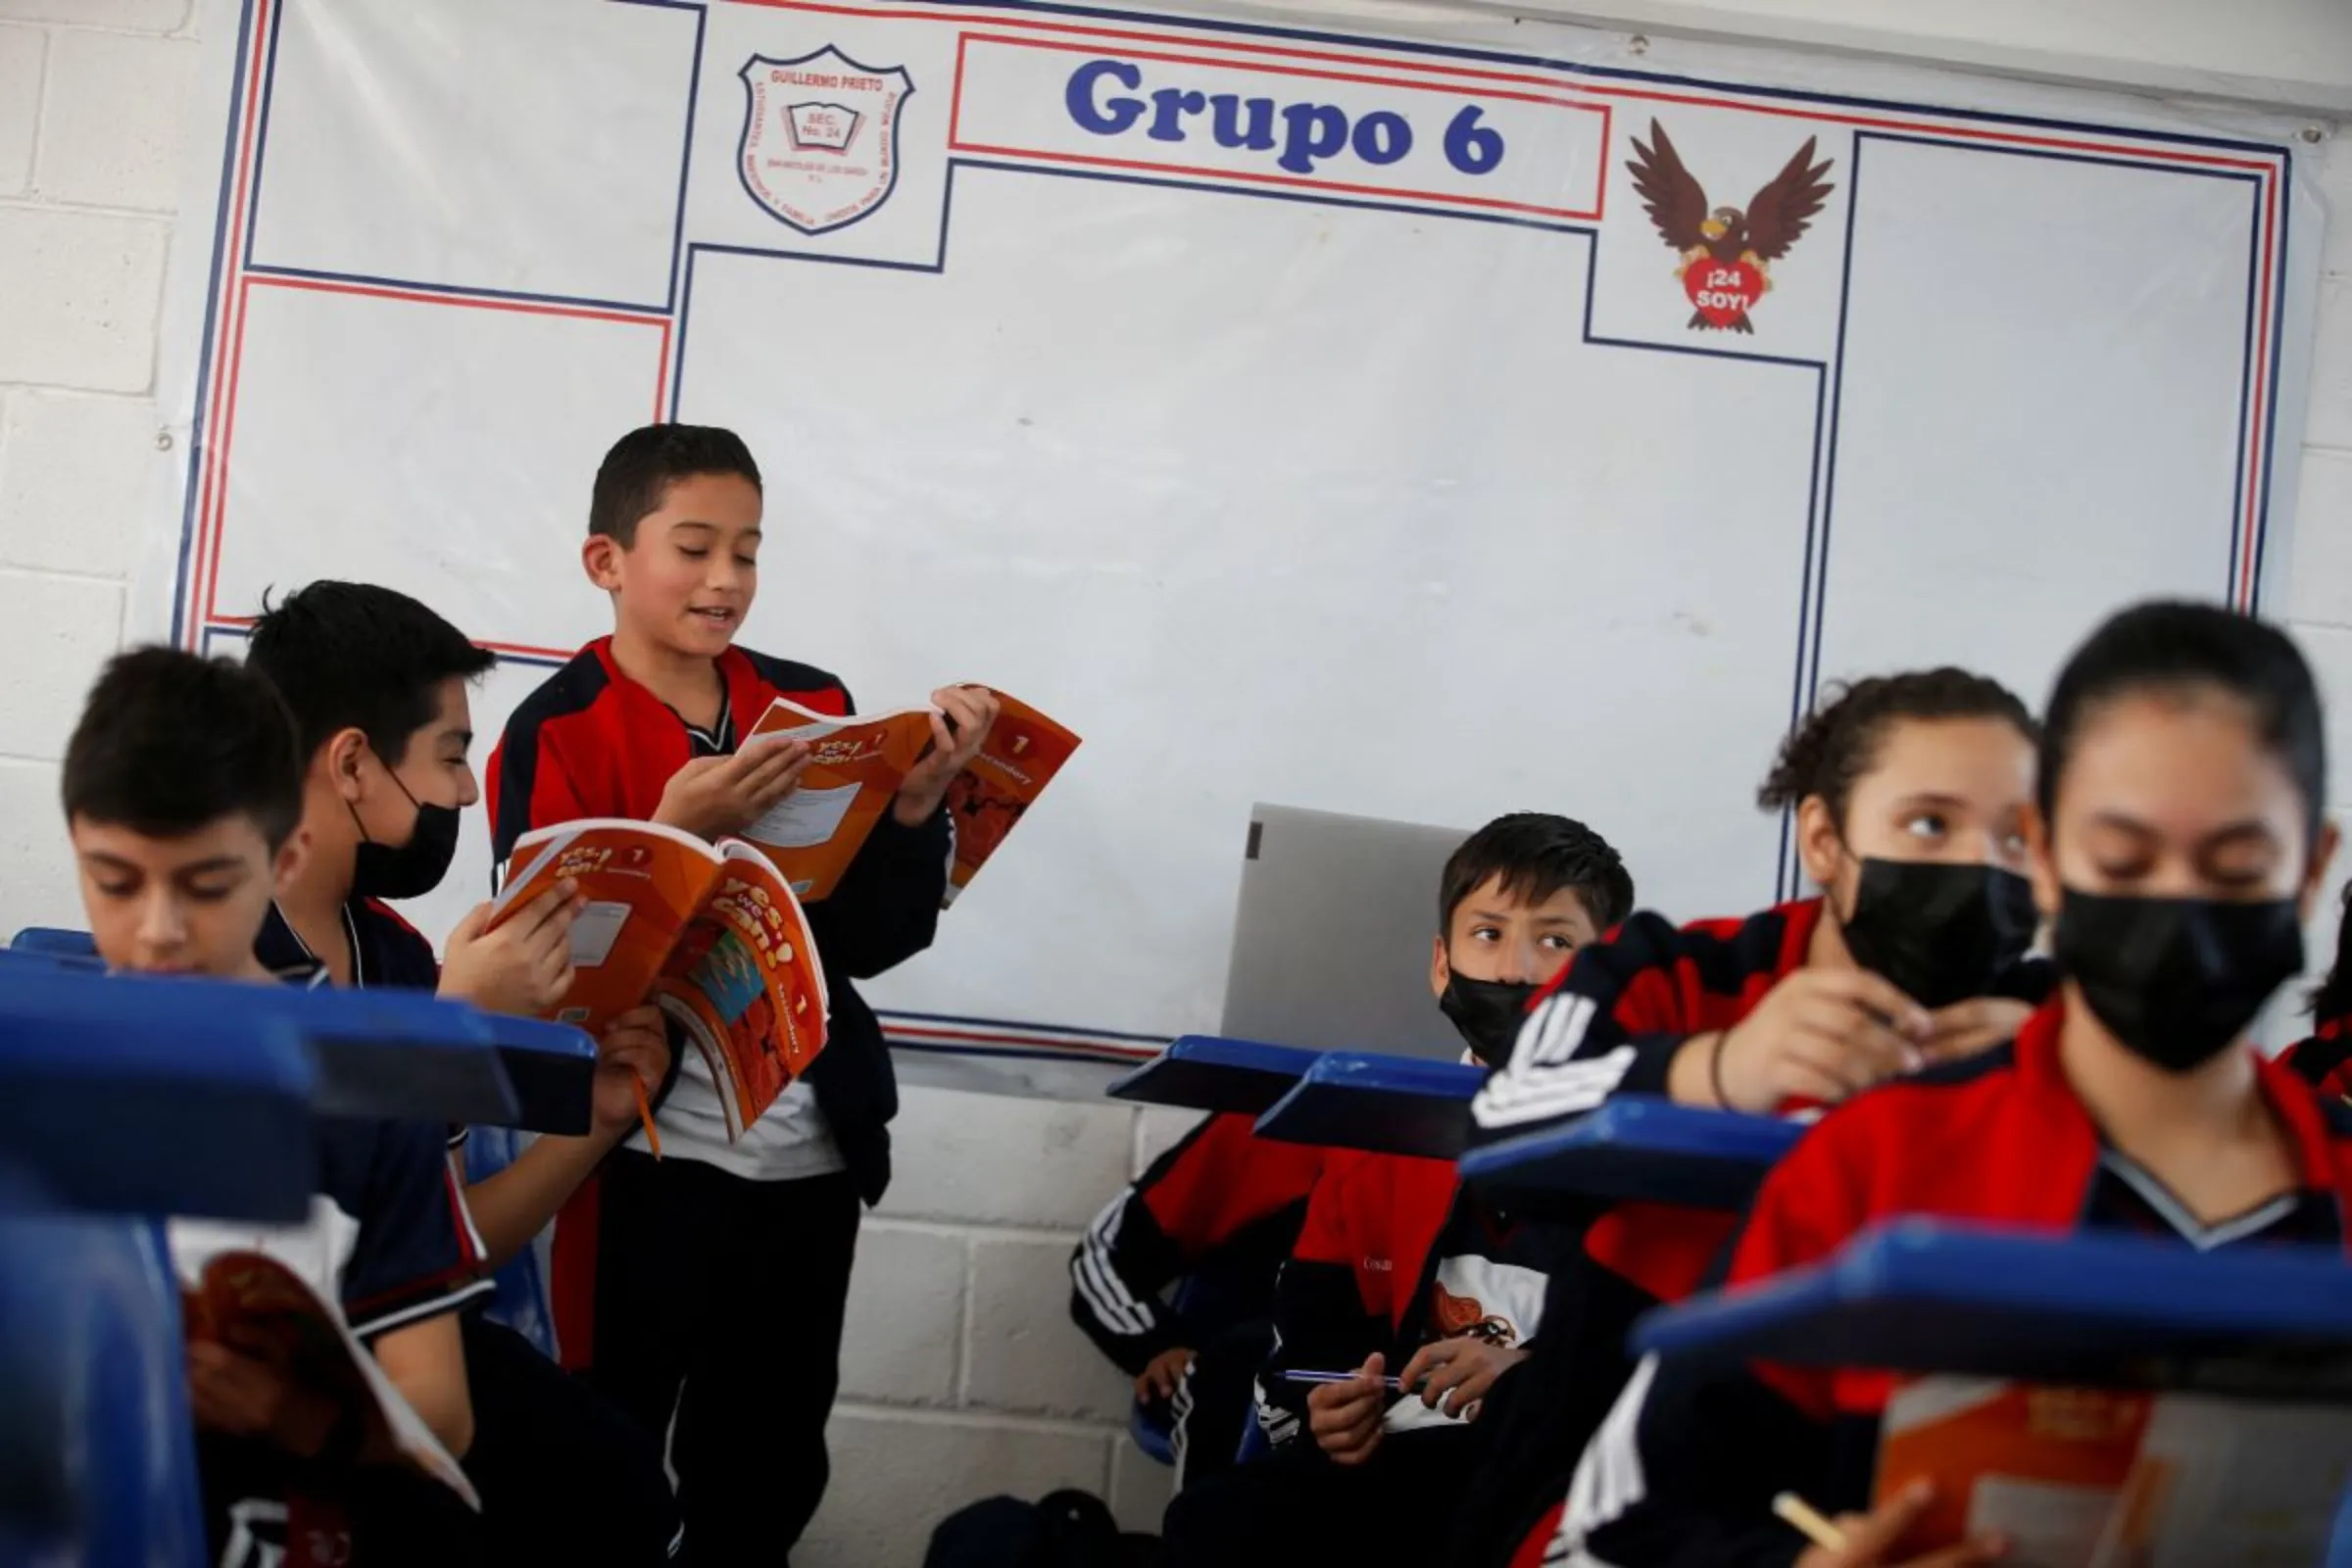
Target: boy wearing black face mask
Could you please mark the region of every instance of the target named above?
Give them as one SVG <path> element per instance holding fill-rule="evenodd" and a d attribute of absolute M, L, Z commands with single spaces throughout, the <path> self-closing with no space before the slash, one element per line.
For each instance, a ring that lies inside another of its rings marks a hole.
<path fill-rule="evenodd" d="M 1635 888 L 1619 855 L 1601 837 L 1580 822 L 1543 812 L 1501 816 L 1479 830 L 1450 858 L 1441 878 L 1439 934 L 1433 942 L 1430 979 L 1442 1011 L 1463 1037 L 1473 1059 L 1493 1067 L 1507 1059 L 1533 998 L 1560 973 L 1574 952 L 1595 942 L 1633 910 Z"/>
<path fill-rule="evenodd" d="M 1183 1494 L 1167 1517 L 1163 1556 L 1174 1565 L 1343 1560 L 1401 1562 L 1434 1555 L 1453 1524 L 1448 1505 L 1487 1457 L 1487 1430 L 1472 1419 L 1522 1358 L 1540 1329 L 1550 1242 L 1460 1190 L 1450 1161 L 1327 1151 L 1298 1240 L 1276 1287 L 1274 1350 L 1258 1380 L 1259 1417 L 1278 1451 L 1273 1463 L 1246 1466 Z M 1442 1009 L 1483 1061 L 1506 1050 L 1526 1002 L 1571 958 L 1632 909 L 1634 885 L 1615 850 L 1585 825 L 1553 814 L 1518 813 L 1490 822 L 1454 853 L 1443 876 L 1429 982 Z M 1294 1382 L 1293 1373 L 1341 1374 L 1335 1382 Z"/>
<path fill-rule="evenodd" d="M 1169 1407 L 1180 1488 L 1229 1469 L 1252 1411 L 1250 1383 L 1271 1342 L 1266 1312 L 1277 1269 L 1295 1245 L 1324 1159 L 1320 1149 L 1255 1139 L 1251 1115 L 1210 1115 L 1101 1210 L 1070 1257 L 1071 1314 L 1078 1325 L 1136 1384 L 1137 1399 Z M 1507 1048 L 1530 997 L 1580 947 L 1632 906 L 1632 883 L 1615 852 L 1583 825 L 1556 816 L 1527 812 L 1493 821 L 1456 850 L 1442 874 L 1430 981 L 1441 1009 L 1482 1058 Z M 1170 1282 L 1187 1275 L 1210 1277 L 1220 1322 L 1191 1320 L 1159 1298 Z"/>
<path fill-rule="evenodd" d="M 560 888 L 485 936 L 486 903 L 472 910 L 446 941 L 446 960 L 383 901 L 423 896 L 443 881 L 456 850 L 461 812 L 480 798 L 468 758 L 472 732 L 467 689 L 495 661 L 423 604 L 376 585 L 318 581 L 268 607 L 256 621 L 246 663 L 276 685 L 293 714 L 305 759 L 302 828 L 309 852 L 270 908 L 254 950 L 270 970 L 323 969 L 334 984 L 428 990 L 492 1010 L 530 1014 L 552 1007 L 570 986 L 569 935 L 577 895 Z M 623 1418 L 520 1339 L 473 1312 L 463 1321 L 466 1367 L 476 1395 L 477 1439 L 466 1464 L 481 1494 L 493 1549 L 512 1560 L 663 1560 L 677 1525 L 657 1450 Z M 648 1007 L 617 1020 L 601 1042 L 592 1132 L 580 1137 L 540 1136 L 503 1172 L 465 1188 L 467 1265 L 497 1269 L 527 1245 L 637 1119 L 636 1087 L 659 1088 L 672 1056 L 657 1015 Z M 466 1134 L 461 1127 L 450 1137 L 453 1164 Z"/>

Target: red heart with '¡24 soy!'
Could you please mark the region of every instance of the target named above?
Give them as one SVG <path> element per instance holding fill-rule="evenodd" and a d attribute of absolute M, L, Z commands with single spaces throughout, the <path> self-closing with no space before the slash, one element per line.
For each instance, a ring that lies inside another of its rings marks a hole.
<path fill-rule="evenodd" d="M 1762 295 L 1764 280 L 1760 269 L 1745 261 L 1724 262 L 1704 257 L 1687 270 L 1684 279 L 1688 295 L 1699 315 L 1712 326 L 1723 328 L 1749 311 Z"/>

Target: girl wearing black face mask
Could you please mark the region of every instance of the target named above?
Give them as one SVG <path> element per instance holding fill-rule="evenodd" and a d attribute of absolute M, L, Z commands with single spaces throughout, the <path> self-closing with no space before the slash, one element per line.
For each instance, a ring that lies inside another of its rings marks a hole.
<path fill-rule="evenodd" d="M 1791 810 L 1800 859 L 1823 894 L 1738 919 L 1676 927 L 1655 912 L 1636 913 L 1608 943 L 1582 951 L 1474 1102 L 1474 1142 L 1511 1136 L 1586 1113 L 1613 1093 L 1668 1094 L 1686 1103 L 1766 1113 L 1833 1102 L 1912 1067 L 1971 1054 L 2009 1036 L 2049 984 L 2047 966 L 2024 957 L 2036 925 L 2023 869 L 2036 730 L 2023 702 L 1993 679 L 1941 667 L 1864 680 L 1836 695 L 1789 736 L 1758 795 L 1766 810 Z M 1734 1225 L 1734 1216 L 1651 1203 L 1596 1206 L 1585 1225 L 1566 1227 L 1544 1312 L 1545 1331 L 1513 1395 L 1483 1417 L 1512 1425 L 1494 1447 L 1509 1459 L 1482 1480 L 1452 1559 L 1465 1568 L 1501 1564 L 1531 1532 L 1547 1539 L 1580 1450 L 1632 1369 L 1622 1350 L 1625 1331 L 1642 1309 L 1692 1291 Z"/>
<path fill-rule="evenodd" d="M 1770 1113 L 1792 1102 L 1831 1102 L 1905 1069 L 1963 1054 L 2005 1038 L 2048 986 L 2046 970 L 2023 964 L 2036 919 L 2022 867 L 2036 730 L 2022 701 L 1990 678 L 1949 667 L 1863 680 L 1838 694 L 1788 738 L 1757 797 L 1766 810 L 1790 810 L 1800 861 L 1822 893 L 1740 921 L 1710 921 L 1678 931 L 1655 913 L 1637 914 L 1611 944 L 1583 956 L 1561 983 L 1548 1027 L 1526 1030 L 1514 1062 L 1490 1083 L 1473 1107 L 1481 1133 L 1497 1137 L 1588 1110 L 1614 1090 L 1667 1094 L 1687 1103 Z"/>
<path fill-rule="evenodd" d="M 2117 615 L 2074 655 L 2050 699 L 2029 836 L 2036 905 L 2052 922 L 2062 989 L 2009 1043 L 1934 1073 L 1888 1087 L 1830 1113 L 1767 1180 L 1730 1255 L 1733 1288 L 1825 1259 L 1862 1230 L 1900 1214 L 1938 1215 L 2034 1230 L 2120 1229 L 2203 1249 L 2303 1243 L 2343 1250 L 2352 1185 L 2352 1141 L 2302 1081 L 2262 1057 L 2246 1037 L 2260 1007 L 2301 965 L 2300 928 L 2316 898 L 2336 835 L 2321 816 L 2326 788 L 2320 705 L 2309 669 L 2283 633 L 2214 607 L 2159 603 Z M 1581 1488 L 1560 1534 L 1580 1550 L 1615 1564 L 1786 1559 L 1798 1543 L 1770 1513 L 1769 1498 L 1786 1489 L 1831 1508 L 1860 1509 L 1870 1494 L 1869 1444 L 1829 1425 L 1877 1408 L 1886 1383 L 1869 1375 L 1777 1367 L 1699 1370 L 1673 1363 L 1644 1367 L 1584 1460 L 1593 1473 L 1641 1474 L 1635 1494 Z M 1912 1494 L 1842 1522 L 1849 1541 L 1895 1542 L 1932 1500 Z M 1904 1558 L 1859 1545 L 1799 1555 L 1799 1568 L 1864 1568 Z M 1978 1540 L 1917 1561 L 1952 1565 L 1996 1560 L 1996 1544 Z"/>

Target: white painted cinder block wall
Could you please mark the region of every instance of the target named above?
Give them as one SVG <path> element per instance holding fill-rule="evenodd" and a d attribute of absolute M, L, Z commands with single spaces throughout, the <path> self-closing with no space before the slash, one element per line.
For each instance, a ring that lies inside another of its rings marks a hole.
<path fill-rule="evenodd" d="M 57 760 L 83 688 L 122 636 L 125 588 L 159 435 L 153 399 L 159 317 L 196 53 L 190 0 L 0 0 L 0 928 L 78 921 L 55 807 Z M 1061 1259 L 1094 1207 L 1180 1131 L 1181 1121 L 1121 1110 L 910 1090 L 901 1127 L 900 1181 L 862 1237 L 834 1438 L 836 1480 L 802 1559 L 820 1568 L 914 1564 L 933 1521 L 972 1496 L 1078 1485 L 1112 1495 L 1130 1524 L 1149 1525 L 1164 1499 L 1166 1479 L 1122 1440 L 1126 1388 L 1067 1323 Z M 2352 814 L 2352 157 L 2338 155 L 2327 194 L 2332 211 L 2287 612 L 2335 696 L 2338 814 Z M 1709 21 L 1744 12 L 1761 37 L 1786 27 L 1799 0 L 1714 0 Z M 2101 10 L 2105 0 L 2046 0 L 2039 14 Z M 2319 8 L 2308 59 L 2332 59 Z M 1819 17 L 1836 18 L 1839 0 L 1810 0 Z"/>

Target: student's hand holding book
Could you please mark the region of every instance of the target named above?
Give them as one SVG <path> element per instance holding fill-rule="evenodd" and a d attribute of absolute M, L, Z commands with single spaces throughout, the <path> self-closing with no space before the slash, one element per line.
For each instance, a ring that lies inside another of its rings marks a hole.
<path fill-rule="evenodd" d="M 617 1015 L 606 1027 L 598 1043 L 598 1056 L 593 1092 L 593 1125 L 598 1133 L 608 1138 L 624 1137 L 640 1123 L 647 1102 L 644 1098 L 660 1087 L 668 1071 L 672 1055 L 661 1008 L 647 1004 Z"/>
<path fill-rule="evenodd" d="M 932 748 L 907 774 L 894 802 L 894 814 L 904 826 L 918 827 L 937 813 L 955 780 L 978 756 L 1003 708 L 997 694 L 985 687 L 959 684 L 934 692 L 931 701 L 936 712 L 931 716 Z"/>
<path fill-rule="evenodd" d="M 797 788 L 812 755 L 804 742 L 788 740 L 747 746 L 732 755 L 692 760 L 670 777 L 652 820 L 710 840 L 739 832 L 776 807 Z"/>
<path fill-rule="evenodd" d="M 466 1001 L 484 1009 L 526 1016 L 543 1015 L 558 1005 L 570 988 L 574 973 L 570 956 L 570 927 L 586 901 L 574 883 L 566 879 L 531 901 L 516 914 L 485 932 L 494 905 L 485 903 L 471 910 L 446 940 L 438 996 Z"/>

